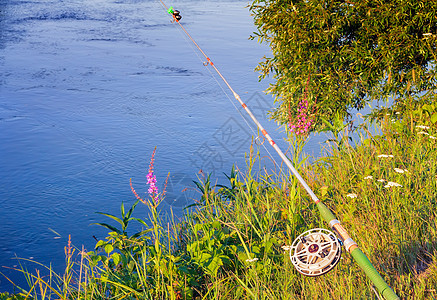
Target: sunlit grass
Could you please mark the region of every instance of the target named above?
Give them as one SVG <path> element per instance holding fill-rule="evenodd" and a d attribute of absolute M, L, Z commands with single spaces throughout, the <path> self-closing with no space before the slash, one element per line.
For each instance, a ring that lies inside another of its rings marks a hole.
<path fill-rule="evenodd" d="M 176 222 L 163 218 L 159 212 L 160 198 L 140 199 L 128 210 L 121 206 L 121 218 L 106 213 L 108 223 L 100 223 L 109 230 L 107 238 L 98 242 L 94 251 L 75 250 L 66 244 L 66 268 L 64 274 L 56 274 L 49 268 L 37 264 L 38 272 L 21 271 L 28 281 L 28 287 L 22 287 L 20 295 L 0 294 L 0 299 L 329 299 L 378 299 L 370 281 L 347 253 L 343 253 L 340 263 L 326 275 L 314 278 L 304 277 L 293 268 L 286 249 L 298 235 L 309 229 L 328 226 L 322 221 L 314 205 L 292 176 L 264 171 L 254 172 L 252 168 L 260 157 L 252 148 L 248 153 L 246 170 L 231 169 L 226 185 L 215 185 L 210 177 L 202 174 L 196 184 L 200 193 L 195 205 L 190 207 L 183 219 Z M 402 114 L 393 113 L 382 120 L 379 126 L 380 134 L 371 134 L 367 127 L 362 130 L 361 137 L 353 147 L 344 138 L 337 144 L 333 141 L 328 154 L 309 165 L 302 162 L 296 166 L 319 197 L 333 211 L 384 278 L 402 299 L 437 299 L 437 166 L 437 129 L 429 125 L 426 118 L 406 112 Z M 149 215 L 142 219 L 132 218 L 132 212 L 142 201 L 149 209 Z M 140 222 L 144 228 L 141 232 L 130 233 L 127 226 L 131 222 Z M 294 149 L 301 149 L 302 145 L 294 144 Z"/>

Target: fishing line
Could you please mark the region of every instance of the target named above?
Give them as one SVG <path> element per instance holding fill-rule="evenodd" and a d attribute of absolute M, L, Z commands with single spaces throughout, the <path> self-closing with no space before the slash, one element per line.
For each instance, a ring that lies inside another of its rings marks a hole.
<path fill-rule="evenodd" d="M 202 49 L 183 26 L 179 23 L 180 17 L 179 20 L 172 18 L 172 23 L 177 27 L 179 32 L 203 65 L 207 67 L 208 72 L 218 85 L 229 101 L 233 106 L 245 123 L 255 137 L 254 141 L 257 146 L 262 146 L 268 155 L 271 159 L 274 165 L 280 167 L 280 166 L 268 149 L 264 144 L 265 138 L 256 131 L 247 119 L 238 108 L 235 103 L 231 98 L 226 90 L 223 86 L 221 81 L 217 79 L 215 75 L 208 66 L 212 66 L 230 90 L 235 94 L 236 94 L 228 82 L 218 70 L 213 63 Z M 162 0 L 159 0 L 166 11 L 170 11 L 169 10 Z M 199 50 L 206 59 L 206 62 L 199 54 Z M 286 175 L 284 171 L 280 168 L 281 172 Z M 176 15 L 180 16 L 179 11 Z M 196 46 L 198 51 L 193 47 Z"/>
<path fill-rule="evenodd" d="M 341 249 L 337 240 L 338 238 L 346 249 L 377 288 L 380 294 L 386 299 L 394 300 L 399 298 L 382 277 L 356 243 L 350 236 L 346 230 L 328 207 L 322 203 L 294 167 L 292 163 L 273 140 L 257 119 L 213 63 L 180 22 L 181 18 L 180 12 L 171 7 L 168 9 L 162 0 L 159 0 L 167 11 L 167 12 L 173 16 L 173 22 L 177 23 L 191 41 L 203 55 L 207 59 L 207 64 L 213 68 L 227 86 L 234 96 L 250 117 L 264 137 L 275 150 L 282 160 L 309 195 L 316 205 L 322 218 L 327 222 L 335 234 L 325 229 L 319 228 L 306 231 L 297 238 L 289 248 L 290 254 L 290 259 L 295 268 L 302 274 L 308 276 L 319 276 L 325 274 L 335 266 L 339 260 L 341 255 Z"/>

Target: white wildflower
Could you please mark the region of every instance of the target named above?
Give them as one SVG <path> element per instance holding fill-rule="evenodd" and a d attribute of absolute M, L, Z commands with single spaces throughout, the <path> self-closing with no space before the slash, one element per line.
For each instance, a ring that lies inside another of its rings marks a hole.
<path fill-rule="evenodd" d="M 398 115 L 401 113 L 399 112 L 394 113 Z"/>
<path fill-rule="evenodd" d="M 364 177 L 364 179 L 369 180 L 373 179 L 373 176 L 371 175 Z"/>
<path fill-rule="evenodd" d="M 385 179 L 379 179 L 376 181 L 381 182 L 385 182 Z"/>
<path fill-rule="evenodd" d="M 424 129 L 429 129 L 430 127 L 422 125 L 416 125 L 416 128 L 422 129 L 426 130 Z"/>
<path fill-rule="evenodd" d="M 432 139 L 436 139 L 436 137 L 435 136 L 431 136 L 430 134 L 429 138 Z"/>
<path fill-rule="evenodd" d="M 392 158 L 395 156 L 391 155 L 382 154 L 377 156 L 379 158 Z"/>
<path fill-rule="evenodd" d="M 431 36 L 434 34 L 430 33 L 424 33 L 423 36 Z"/>
<path fill-rule="evenodd" d="M 398 168 L 394 168 L 394 171 L 398 173 L 405 173 L 407 170 L 402 169 Z"/>
<path fill-rule="evenodd" d="M 281 247 L 284 251 L 290 251 L 291 247 L 292 246 L 289 246 L 285 245 Z"/>
<path fill-rule="evenodd" d="M 386 184 L 388 185 L 383 186 L 386 188 L 393 187 L 402 187 L 402 185 L 399 185 L 401 184 L 394 182 L 390 182 L 390 181 Z"/>
<path fill-rule="evenodd" d="M 418 132 L 418 134 L 423 135 L 429 135 L 429 133 L 423 131 L 419 131 L 421 132 Z"/>
<path fill-rule="evenodd" d="M 347 195 L 347 197 L 352 198 L 357 198 L 357 194 L 353 193 L 351 193 Z"/>
<path fill-rule="evenodd" d="M 258 260 L 258 258 L 254 258 L 250 259 L 246 259 L 246 262 L 254 262 Z"/>

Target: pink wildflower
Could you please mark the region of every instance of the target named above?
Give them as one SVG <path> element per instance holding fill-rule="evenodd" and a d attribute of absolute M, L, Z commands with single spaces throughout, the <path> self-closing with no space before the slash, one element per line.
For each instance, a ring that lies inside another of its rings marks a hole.
<path fill-rule="evenodd" d="M 294 132 L 298 135 L 303 135 L 308 134 L 313 123 L 313 119 L 309 113 L 309 103 L 307 99 L 307 90 L 310 79 L 310 75 L 308 78 L 307 85 L 304 92 L 304 97 L 300 101 L 298 105 L 298 114 L 293 122 L 291 115 L 292 116 L 290 108 L 289 109 L 289 118 L 290 120 L 289 125 L 290 131 Z"/>
<path fill-rule="evenodd" d="M 156 181 L 157 183 L 156 177 L 153 172 L 154 161 L 155 151 L 156 153 L 156 148 L 155 148 L 152 154 L 151 160 L 149 166 L 149 172 L 147 176 L 146 175 L 147 180 L 147 184 L 149 184 L 149 188 L 148 191 L 151 196 L 154 200 L 156 203 L 157 199 L 158 190 L 156 186 Z"/>
<path fill-rule="evenodd" d="M 153 203 L 151 203 L 139 197 L 132 184 L 132 180 L 130 180 L 130 186 L 133 193 L 137 199 L 141 201 L 145 204 L 150 205 L 156 208 L 162 200 L 166 193 L 166 189 L 170 173 L 168 174 L 161 194 L 158 193 L 158 189 L 156 185 L 157 181 L 156 176 L 155 176 L 153 171 L 154 165 L 154 158 L 156 150 L 156 146 L 151 157 L 148 173 L 146 177 L 147 181 L 148 186 L 149 184 L 148 192 L 152 199 L 153 199 Z"/>

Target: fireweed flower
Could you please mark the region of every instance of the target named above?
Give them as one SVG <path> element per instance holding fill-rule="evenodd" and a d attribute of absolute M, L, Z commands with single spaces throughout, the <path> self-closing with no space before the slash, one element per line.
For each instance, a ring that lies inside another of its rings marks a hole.
<path fill-rule="evenodd" d="M 156 208 L 165 195 L 166 191 L 167 181 L 168 183 L 169 173 L 168 175 L 164 185 L 164 187 L 161 194 L 158 194 L 158 189 L 156 185 L 157 181 L 153 171 L 154 165 L 154 158 L 156 150 L 156 148 L 155 148 L 152 154 L 151 160 L 150 161 L 148 173 L 146 177 L 147 181 L 148 186 L 149 184 L 148 192 L 151 197 L 153 200 L 153 202 L 151 202 L 141 198 L 137 193 L 134 188 L 132 184 L 132 180 L 130 178 L 130 186 L 132 191 L 136 198 L 142 202 L 147 205 L 150 205 Z"/>
<path fill-rule="evenodd" d="M 298 135 L 303 135 L 308 133 L 311 127 L 312 123 L 312 119 L 309 115 L 308 108 L 308 101 L 306 99 L 299 101 L 299 107 L 298 111 L 299 113 L 293 125 L 290 121 L 289 126 L 290 130 L 294 132 Z"/>
<path fill-rule="evenodd" d="M 156 176 L 151 172 L 146 176 L 147 180 L 147 184 L 149 184 L 149 188 L 148 191 L 151 196 L 154 197 L 154 195 L 158 193 L 158 190 L 156 186 Z"/>
<path fill-rule="evenodd" d="M 157 193 L 158 195 L 158 190 L 156 186 L 156 177 L 153 172 L 154 162 L 154 158 L 156 150 L 156 148 L 155 148 L 152 154 L 152 155 L 149 166 L 148 175 L 146 176 L 147 180 L 147 184 L 149 184 L 149 188 L 148 191 L 155 203 L 156 206 L 158 201 Z"/>
<path fill-rule="evenodd" d="M 308 88 L 311 76 L 309 74 L 306 87 L 304 92 L 303 99 L 300 100 L 298 106 L 298 114 L 296 119 L 292 120 L 291 107 L 288 112 L 289 116 L 289 129 L 297 135 L 304 135 L 308 134 L 312 125 L 314 121 L 312 117 L 310 116 L 309 105 L 307 98 L 307 88 Z"/>

